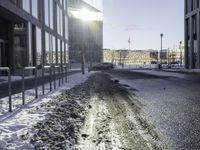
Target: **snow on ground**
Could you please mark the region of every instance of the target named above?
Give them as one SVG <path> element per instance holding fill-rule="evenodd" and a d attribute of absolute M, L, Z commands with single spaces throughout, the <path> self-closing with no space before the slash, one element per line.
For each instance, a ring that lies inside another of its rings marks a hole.
<path fill-rule="evenodd" d="M 181 72 L 168 72 L 164 71 L 150 70 L 134 70 L 133 72 L 145 73 L 146 74 L 158 76 L 163 77 L 171 77 L 185 79 L 189 79 L 191 77 L 195 78 L 198 76 L 194 75 L 191 75 L 185 74 Z"/>
<path fill-rule="evenodd" d="M 4 102 L 6 98 L 0 101 L 1 106 L 3 103 L 4 114 L 2 110 L 1 112 L 0 123 L 0 149 L 7 150 L 11 150 L 34 149 L 34 148 L 30 143 L 31 136 L 38 132 L 37 131 L 34 127 L 37 123 L 38 122 L 44 120 L 50 110 L 48 110 L 42 107 L 44 104 L 50 101 L 53 101 L 57 96 L 61 95 L 63 91 L 71 88 L 84 82 L 87 78 L 95 72 L 91 72 L 89 73 L 84 74 L 86 75 L 79 74 L 81 73 L 74 74 L 68 77 L 68 83 L 54 91 L 46 95 L 34 100 L 34 89 L 26 92 L 26 102 L 27 104 L 25 106 L 20 106 L 21 104 L 22 103 L 21 94 L 17 94 L 13 96 L 14 98 L 14 106 L 15 110 L 11 113 L 5 113 L 6 106 Z M 48 88 L 48 83 L 45 87 L 45 93 L 47 93 L 49 89 Z M 41 88 L 40 86 L 39 90 L 40 96 L 41 94 Z M 19 106 L 21 107 L 16 108 L 18 106 Z"/>

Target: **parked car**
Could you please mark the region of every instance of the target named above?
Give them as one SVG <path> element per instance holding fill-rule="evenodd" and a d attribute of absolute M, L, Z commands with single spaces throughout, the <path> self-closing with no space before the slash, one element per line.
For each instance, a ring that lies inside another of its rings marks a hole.
<path fill-rule="evenodd" d="M 92 70 L 110 70 L 114 69 L 114 65 L 111 63 L 101 63 L 92 67 Z"/>

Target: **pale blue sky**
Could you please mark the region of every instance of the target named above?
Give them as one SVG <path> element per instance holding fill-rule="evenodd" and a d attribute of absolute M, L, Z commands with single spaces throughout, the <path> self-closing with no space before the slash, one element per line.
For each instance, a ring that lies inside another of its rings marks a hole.
<path fill-rule="evenodd" d="M 104 48 L 119 49 L 128 49 L 128 37 L 131 36 L 132 42 L 131 49 L 160 49 L 160 33 L 162 32 L 164 35 L 163 42 L 164 48 L 172 48 L 179 45 L 179 41 L 183 41 L 184 37 L 184 0 L 104 0 L 103 8 L 104 12 Z"/>

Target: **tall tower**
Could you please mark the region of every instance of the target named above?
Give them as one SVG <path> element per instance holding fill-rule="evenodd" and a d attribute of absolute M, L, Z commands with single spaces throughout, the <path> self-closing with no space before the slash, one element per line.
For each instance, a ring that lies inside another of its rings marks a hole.
<path fill-rule="evenodd" d="M 129 50 L 131 50 L 131 44 L 132 42 L 130 36 L 128 40 Z"/>

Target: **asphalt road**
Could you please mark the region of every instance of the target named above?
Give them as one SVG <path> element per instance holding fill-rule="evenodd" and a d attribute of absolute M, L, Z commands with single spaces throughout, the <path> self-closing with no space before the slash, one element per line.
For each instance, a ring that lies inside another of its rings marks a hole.
<path fill-rule="evenodd" d="M 139 71 L 135 72 L 123 71 L 111 71 L 110 73 L 113 78 L 119 79 L 119 82 L 129 86 L 126 86 L 132 93 L 137 95 L 139 101 L 144 104 L 143 112 L 145 117 L 154 125 L 158 133 L 161 140 L 167 147 L 163 149 L 177 149 L 177 150 L 181 149 L 194 150 L 200 149 L 200 76 L 198 75 L 175 73 L 166 72 L 148 71 Z"/>

